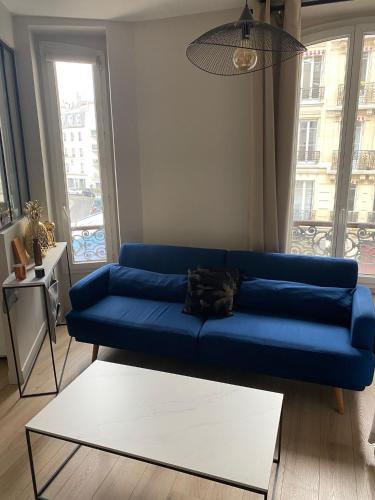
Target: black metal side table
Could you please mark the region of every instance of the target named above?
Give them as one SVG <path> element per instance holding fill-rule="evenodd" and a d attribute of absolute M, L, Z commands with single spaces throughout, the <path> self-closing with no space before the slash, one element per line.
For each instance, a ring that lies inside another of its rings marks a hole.
<path fill-rule="evenodd" d="M 26 279 L 22 281 L 17 281 L 13 272 L 3 283 L 2 286 L 4 303 L 8 321 L 11 344 L 14 360 L 19 393 L 21 398 L 32 397 L 47 395 L 55 395 L 59 393 L 60 388 L 72 339 L 70 338 L 65 356 L 60 378 L 57 377 L 52 335 L 53 329 L 49 312 L 48 297 L 48 287 L 52 276 L 56 267 L 65 253 L 67 262 L 69 281 L 70 287 L 72 284 L 68 248 L 66 242 L 57 242 L 55 247 L 51 248 L 46 256 L 43 260 L 43 266 L 45 270 L 45 276 L 42 278 L 35 278 L 34 267 L 28 270 Z M 44 311 L 46 317 L 47 327 L 31 365 L 30 370 L 23 384 L 22 384 L 19 370 L 19 366 L 10 312 L 10 306 L 7 293 L 11 290 L 19 289 L 38 288 L 42 288 L 43 294 Z M 45 392 L 31 393 L 25 394 L 25 390 L 29 381 L 47 334 L 48 334 L 55 386 L 56 390 Z"/>

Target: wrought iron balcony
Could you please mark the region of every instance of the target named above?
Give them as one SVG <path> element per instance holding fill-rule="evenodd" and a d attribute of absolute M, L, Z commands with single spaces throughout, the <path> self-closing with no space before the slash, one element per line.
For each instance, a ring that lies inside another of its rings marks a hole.
<path fill-rule="evenodd" d="M 290 247 L 291 253 L 298 254 L 309 255 L 332 256 L 333 252 L 332 243 L 333 230 L 332 229 L 332 222 L 324 221 L 312 221 L 294 221 L 291 238 Z M 349 222 L 348 220 L 345 236 L 345 257 L 357 260 L 359 264 L 359 272 L 366 274 L 375 275 L 375 224 L 370 219 L 371 217 L 375 221 L 374 212 L 369 212 L 370 217 L 367 223 Z"/>
<path fill-rule="evenodd" d="M 315 217 L 314 218 L 315 213 L 311 210 L 306 209 L 308 210 L 298 209 L 294 208 L 293 213 L 293 220 L 301 222 L 302 221 L 310 221 L 314 219 Z"/>
<path fill-rule="evenodd" d="M 297 151 L 297 162 L 302 163 L 311 163 L 315 164 L 319 162 L 320 158 L 320 151 L 302 149 Z"/>
<path fill-rule="evenodd" d="M 375 82 L 368 83 L 361 83 L 359 91 L 359 104 L 362 105 L 371 104 L 375 104 Z M 345 92 L 345 87 L 343 83 L 338 86 L 337 101 L 337 106 L 341 106 L 343 103 Z"/>
<path fill-rule="evenodd" d="M 325 87 L 319 86 L 314 86 L 312 87 L 307 87 L 301 88 L 301 92 L 300 94 L 301 100 L 305 101 L 308 100 L 317 101 L 321 102 L 324 99 Z"/>
<path fill-rule="evenodd" d="M 102 261 L 106 259 L 106 249 L 104 229 L 102 225 L 82 226 L 81 225 L 72 227 L 72 240 L 73 258 L 75 262 Z"/>
<path fill-rule="evenodd" d="M 375 150 L 356 150 L 353 154 L 352 165 L 355 170 L 375 170 Z M 335 169 L 337 168 L 338 158 L 338 151 L 333 151 L 332 156 L 332 168 Z"/>
<path fill-rule="evenodd" d="M 356 223 L 358 220 L 358 212 L 352 211 L 347 211 L 347 223 Z"/>

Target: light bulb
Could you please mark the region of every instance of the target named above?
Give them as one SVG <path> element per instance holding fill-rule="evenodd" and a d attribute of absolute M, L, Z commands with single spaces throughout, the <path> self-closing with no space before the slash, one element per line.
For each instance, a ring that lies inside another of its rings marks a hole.
<path fill-rule="evenodd" d="M 254 68 L 257 63 L 257 55 L 256 51 L 252 49 L 242 48 L 237 48 L 233 55 L 233 63 L 236 69 L 237 69 L 241 72 L 247 72 Z"/>

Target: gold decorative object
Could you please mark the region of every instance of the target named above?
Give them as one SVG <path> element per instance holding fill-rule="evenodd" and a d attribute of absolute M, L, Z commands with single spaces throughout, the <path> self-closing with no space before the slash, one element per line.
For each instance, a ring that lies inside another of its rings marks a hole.
<path fill-rule="evenodd" d="M 26 227 L 24 240 L 25 242 L 25 247 L 29 255 L 34 258 L 33 245 L 33 240 L 36 239 L 38 240 L 41 248 L 42 257 L 46 256 L 49 247 L 48 238 L 48 234 L 47 230 L 44 225 L 40 220 L 42 209 L 39 201 L 35 200 L 34 201 L 30 201 L 25 204 L 25 209 L 24 211 L 29 221 Z"/>
<path fill-rule="evenodd" d="M 48 243 L 50 248 L 52 247 L 56 247 L 55 232 L 55 223 L 48 221 L 44 221 L 43 223 L 47 231 L 48 235 Z"/>

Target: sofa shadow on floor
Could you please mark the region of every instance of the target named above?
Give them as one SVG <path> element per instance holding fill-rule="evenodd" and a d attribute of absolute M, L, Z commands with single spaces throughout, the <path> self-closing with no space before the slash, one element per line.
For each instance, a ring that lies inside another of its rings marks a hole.
<path fill-rule="evenodd" d="M 288 379 L 284 379 L 251 372 L 218 366 L 188 362 L 171 358 L 166 358 L 134 352 L 104 347 L 100 347 L 99 352 L 98 359 L 115 363 L 126 364 L 143 368 L 162 371 L 211 380 L 219 382 L 272 391 L 283 393 L 287 401 L 296 393 L 303 393 L 304 397 L 308 398 L 309 404 L 316 406 L 322 405 L 331 411 L 336 412 L 332 407 L 332 390 L 330 387 Z M 324 397 L 321 397 L 321 392 L 323 392 Z"/>

